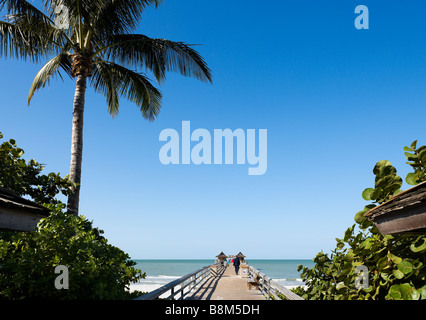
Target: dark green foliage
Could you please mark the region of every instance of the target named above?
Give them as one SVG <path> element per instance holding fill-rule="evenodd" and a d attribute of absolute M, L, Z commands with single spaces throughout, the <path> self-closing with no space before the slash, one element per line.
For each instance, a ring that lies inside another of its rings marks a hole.
<path fill-rule="evenodd" d="M 142 293 L 138 292 L 131 294 L 125 289 L 131 282 L 135 282 L 146 276 L 141 271 L 134 268 L 135 262 L 131 261 L 129 255 L 118 248 L 113 246 L 102 236 L 103 231 L 93 227 L 92 223 L 83 216 L 76 217 L 63 212 L 65 205 L 54 197 L 61 192 L 66 195 L 69 185 L 68 179 L 61 178 L 59 174 L 42 175 L 43 166 L 34 160 L 27 161 L 22 158 L 24 151 L 17 147 L 15 140 L 11 140 L 0 145 L 0 186 L 7 188 L 22 196 L 29 196 L 36 202 L 44 205 L 52 210 L 52 214 L 48 217 L 41 220 L 34 232 L 0 232 L 0 299 L 14 300 L 19 299 L 129 299 Z M 68 267 L 69 273 L 69 289 L 59 290 L 55 288 L 55 280 L 59 275 L 55 273 L 55 269 L 59 264 Z"/>
<path fill-rule="evenodd" d="M 0 298 L 7 299 L 128 299 L 136 296 L 129 293 L 126 289 L 130 283 L 145 277 L 140 270 L 133 268 L 135 264 L 126 253 L 110 244 L 102 235 L 103 232 L 93 227 L 91 223 L 83 216 L 77 217 L 58 210 L 51 215 L 39 222 L 37 231 L 29 233 L 0 233 Z M 63 265 L 69 268 L 69 289 L 63 289 L 59 290 L 55 288 L 55 279 L 59 276 L 55 272 L 55 266 Z"/>
<path fill-rule="evenodd" d="M 353 300 L 357 299 L 392 300 L 411 300 L 426 299 L 426 237 L 417 235 L 382 235 L 370 220 L 364 216 L 369 210 L 386 201 L 392 196 L 401 192 L 402 180 L 397 174 L 396 170 L 389 161 L 380 161 L 374 166 L 375 182 L 374 188 L 366 188 L 361 195 L 366 201 L 374 201 L 355 215 L 355 224 L 346 230 L 343 239 L 336 239 L 337 243 L 336 248 L 332 250 L 330 256 L 321 252 L 312 260 L 317 264 L 311 269 L 300 265 L 298 271 L 302 271 L 301 276 L 307 288 L 299 287 L 293 291 L 305 299 L 320 300 Z M 425 147 L 416 148 L 416 141 L 409 147 L 404 148 L 408 162 L 414 169 L 415 173 L 408 173 L 406 181 L 415 184 L 425 181 Z M 356 286 L 356 281 L 361 277 L 355 267 L 365 265 L 368 269 L 369 286 L 365 289 Z"/>
<path fill-rule="evenodd" d="M 417 141 L 414 141 L 410 147 L 404 147 L 406 157 L 407 157 L 408 162 L 406 163 L 413 167 L 414 172 L 407 174 L 406 180 L 407 184 L 414 185 L 426 180 L 426 146 L 422 146 L 417 149 Z"/>
<path fill-rule="evenodd" d="M 401 177 L 397 175 L 397 171 L 396 170 L 389 161 L 383 160 L 377 163 L 372 171 L 375 175 L 375 184 L 374 188 L 368 188 L 363 191 L 362 195 L 363 199 L 368 201 L 372 200 L 376 203 L 381 203 L 386 201 L 389 197 L 401 192 L 400 188 L 403 182 Z"/>
<path fill-rule="evenodd" d="M 18 147 L 15 140 L 11 139 L 9 141 L 3 142 L 0 146 L 0 187 L 6 188 L 21 196 L 30 196 L 34 201 L 42 204 L 46 203 L 58 204 L 59 202 L 55 197 L 60 193 L 67 195 L 71 183 L 67 178 L 61 178 L 59 173 L 50 173 L 46 175 L 42 174 L 44 166 L 33 159 L 28 161 L 22 158 L 24 151 Z M 0 140 L 3 139 L 3 135 L 0 131 Z"/>

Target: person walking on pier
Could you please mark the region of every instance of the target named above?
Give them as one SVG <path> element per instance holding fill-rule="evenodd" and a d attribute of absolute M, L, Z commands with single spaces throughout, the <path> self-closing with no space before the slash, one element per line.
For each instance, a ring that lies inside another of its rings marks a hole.
<path fill-rule="evenodd" d="M 235 272 L 237 276 L 238 275 L 240 264 L 240 260 L 237 256 L 235 259 L 234 257 L 233 264 L 235 268 Z"/>

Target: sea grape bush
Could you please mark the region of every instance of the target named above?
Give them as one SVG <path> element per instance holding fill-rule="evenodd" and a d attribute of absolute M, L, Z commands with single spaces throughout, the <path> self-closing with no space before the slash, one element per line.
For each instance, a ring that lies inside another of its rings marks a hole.
<path fill-rule="evenodd" d="M 426 299 L 426 237 L 422 235 L 382 235 L 373 223 L 364 216 L 369 210 L 386 201 L 392 196 L 400 193 L 403 180 L 389 161 L 383 160 L 377 163 L 373 170 L 375 177 L 374 188 L 368 188 L 363 191 L 362 196 L 366 201 L 372 201 L 356 214 L 354 219 L 356 223 L 347 229 L 342 239 L 336 239 L 336 248 L 332 250 L 330 255 L 322 252 L 318 253 L 314 259 L 315 266 L 310 269 L 301 265 L 298 270 L 307 287 L 295 287 L 294 292 L 306 299 L 317 300 L 413 300 Z M 409 146 L 404 148 L 408 163 L 415 170 L 407 175 L 406 180 L 407 184 L 414 185 L 426 181 L 426 146 L 417 147 L 417 140 Z M 359 275 L 356 266 L 365 266 L 368 270 L 368 287 L 364 288 L 355 285 Z"/>
<path fill-rule="evenodd" d="M 91 299 L 105 299 L 112 300 L 133 298 L 136 295 L 128 293 L 127 287 L 132 282 L 136 282 L 145 277 L 140 270 L 134 268 L 135 264 L 126 253 L 108 243 L 107 239 L 102 236 L 103 231 L 93 227 L 92 223 L 83 216 L 77 217 L 66 213 L 59 209 L 47 218 L 41 220 L 36 231 L 28 233 L 0 233 L 0 299 L 16 300 L 21 299 Z M 55 286 L 55 268 L 59 265 L 67 266 L 69 270 L 69 290 L 57 290 Z"/>
<path fill-rule="evenodd" d="M 103 231 L 93 227 L 93 223 L 82 216 L 69 215 L 65 211 L 65 204 L 55 198 L 59 192 L 66 194 L 69 184 L 68 179 L 61 178 L 59 174 L 42 175 L 43 167 L 34 160 L 26 161 L 22 158 L 24 151 L 16 146 L 16 141 L 10 140 L 0 145 L 0 186 L 5 187 L 20 195 L 30 196 L 33 200 L 49 208 L 52 212 L 50 216 L 40 220 L 34 232 L 0 232 L 0 300 L 45 299 L 57 300 L 62 299 L 129 299 L 142 294 L 141 292 L 129 293 L 127 289 L 131 282 L 136 282 L 145 277 L 142 271 L 134 268 L 135 264 L 126 253 L 110 244 L 103 235 Z M 69 273 L 69 290 L 58 290 L 55 286 L 55 268 L 59 265 L 67 266 Z"/>

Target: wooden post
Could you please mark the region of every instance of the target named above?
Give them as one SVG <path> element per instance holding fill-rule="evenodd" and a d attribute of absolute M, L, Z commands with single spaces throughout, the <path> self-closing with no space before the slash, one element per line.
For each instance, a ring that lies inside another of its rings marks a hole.
<path fill-rule="evenodd" d="M 179 300 L 183 300 L 184 294 L 184 282 L 182 282 L 181 285 L 181 299 Z"/>

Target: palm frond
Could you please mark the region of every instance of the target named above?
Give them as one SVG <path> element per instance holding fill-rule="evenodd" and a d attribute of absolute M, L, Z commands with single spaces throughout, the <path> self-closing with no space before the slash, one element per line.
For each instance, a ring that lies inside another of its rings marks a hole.
<path fill-rule="evenodd" d="M 167 71 L 174 71 L 188 77 L 194 77 L 199 80 L 206 82 L 212 82 L 212 78 L 211 71 L 204 60 L 199 53 L 183 42 L 175 42 L 163 39 L 155 39 L 139 34 L 125 34 L 112 36 L 109 43 L 95 54 L 105 54 L 108 60 L 118 61 L 122 64 L 128 64 L 137 68 L 144 67 L 151 71 L 160 84 L 165 78 Z"/>
<path fill-rule="evenodd" d="M 0 41 L 3 48 L 3 55 L 9 54 L 16 58 L 26 58 L 30 56 L 32 60 L 37 61 L 41 58 L 52 54 L 56 55 L 73 47 L 73 43 L 70 39 L 65 31 L 56 27 L 55 22 L 51 19 L 52 17 L 42 12 L 27 1 L 21 0 L 0 0 L 0 7 L 7 11 L 6 20 L 1 22 L 2 28 Z"/>
<path fill-rule="evenodd" d="M 164 1 L 160 0 L 107 0 L 100 6 L 99 11 L 94 13 L 94 19 L 92 19 L 92 26 L 94 30 L 94 34 L 101 35 L 106 35 L 128 33 L 134 30 L 137 26 L 141 18 L 142 13 L 146 7 L 151 6 L 157 7 Z"/>
<path fill-rule="evenodd" d="M 105 96 L 107 99 L 108 112 L 113 116 L 117 115 L 119 110 L 119 95 L 117 90 L 116 81 L 117 81 L 107 63 L 97 62 L 92 71 L 93 73 L 91 78 L 91 82 L 97 92 Z"/>
<path fill-rule="evenodd" d="M 48 28 L 50 25 L 50 18 L 27 1 L 21 0 L 0 0 L 0 9 L 7 11 L 6 21 L 0 21 L 1 55 L 16 58 L 21 58 L 25 59 L 29 57 L 34 61 L 38 61 L 41 56 L 46 55 L 51 52 L 47 41 L 43 41 L 48 33 Z"/>
<path fill-rule="evenodd" d="M 13 15 L 9 15 L 9 22 L 30 36 L 37 39 L 37 43 L 33 44 L 34 48 L 41 52 L 45 51 L 50 54 L 54 53 L 58 54 L 64 50 L 68 50 L 73 47 L 73 43 L 67 35 L 65 31 L 60 29 L 53 25 L 33 17 L 28 17 L 23 14 L 17 14 Z"/>
<path fill-rule="evenodd" d="M 93 75 L 91 79 L 91 83 L 94 87 L 96 91 L 106 96 L 108 104 L 108 110 L 113 117 L 118 113 L 119 103 L 119 96 L 124 97 L 138 106 L 144 118 L 148 120 L 153 121 L 160 112 L 162 95 L 160 91 L 153 86 L 145 75 L 136 72 L 119 65 L 113 62 L 97 60 L 94 64 Z"/>
<path fill-rule="evenodd" d="M 4 56 L 12 58 L 22 58 L 24 59 L 29 58 L 37 63 L 40 57 L 37 53 L 37 46 L 35 45 L 39 40 L 38 36 L 26 31 L 11 23 L 0 21 L 0 56 Z"/>
<path fill-rule="evenodd" d="M 31 86 L 28 98 L 28 104 L 30 104 L 32 98 L 37 90 L 45 86 L 55 74 L 59 75 L 62 79 L 60 72 L 60 67 L 72 78 L 71 69 L 72 69 L 70 60 L 69 59 L 69 55 L 66 53 L 61 53 L 50 60 L 41 68 L 35 77 Z"/>
<path fill-rule="evenodd" d="M 24 14 L 28 17 L 35 18 L 40 21 L 44 21 L 46 24 L 53 23 L 51 19 L 40 10 L 28 1 L 22 0 L 0 0 L 0 10 L 6 9 L 7 14 L 15 15 L 16 14 Z"/>

